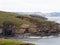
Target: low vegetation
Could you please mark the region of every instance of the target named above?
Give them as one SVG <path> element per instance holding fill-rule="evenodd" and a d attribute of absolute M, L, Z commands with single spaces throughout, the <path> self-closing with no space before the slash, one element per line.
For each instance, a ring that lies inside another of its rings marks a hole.
<path fill-rule="evenodd" d="M 0 45 L 35 45 L 35 44 L 24 42 L 13 40 L 9 39 L 5 39 L 1 38 L 3 39 L 0 38 Z"/>

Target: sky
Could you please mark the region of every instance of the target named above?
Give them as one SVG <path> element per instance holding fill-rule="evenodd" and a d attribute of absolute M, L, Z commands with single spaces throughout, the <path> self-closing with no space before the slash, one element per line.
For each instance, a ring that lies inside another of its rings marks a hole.
<path fill-rule="evenodd" d="M 60 12 L 60 0 L 0 0 L 0 11 L 4 11 L 15 12 L 41 12 L 45 13 L 50 12 Z"/>
<path fill-rule="evenodd" d="M 48 17 L 47 16 L 48 20 L 53 21 L 60 23 L 60 17 Z"/>

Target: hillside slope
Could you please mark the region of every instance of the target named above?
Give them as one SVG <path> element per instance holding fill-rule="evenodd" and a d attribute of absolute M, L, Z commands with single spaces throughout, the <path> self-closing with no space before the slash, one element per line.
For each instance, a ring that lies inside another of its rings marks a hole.
<path fill-rule="evenodd" d="M 0 11 L 0 34 L 4 36 L 22 36 L 23 34 L 23 38 L 25 35 L 25 37 L 30 35 L 37 36 L 43 36 L 56 35 L 60 33 L 60 31 L 59 24 L 53 21 L 46 21 L 48 20 L 44 17 L 40 16 L 40 17 L 36 15 L 35 14 L 35 18 L 34 15 L 27 15 L 19 14 L 8 12 L 6 12 Z M 37 18 L 36 19 L 36 17 L 37 17 Z"/>

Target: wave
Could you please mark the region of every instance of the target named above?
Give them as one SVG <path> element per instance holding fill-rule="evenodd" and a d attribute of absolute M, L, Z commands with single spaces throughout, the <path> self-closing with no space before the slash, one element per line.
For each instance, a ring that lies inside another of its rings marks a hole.
<path fill-rule="evenodd" d="M 36 39 L 43 39 L 52 38 L 56 36 L 46 36 L 42 37 L 38 36 L 31 36 L 27 38 Z"/>

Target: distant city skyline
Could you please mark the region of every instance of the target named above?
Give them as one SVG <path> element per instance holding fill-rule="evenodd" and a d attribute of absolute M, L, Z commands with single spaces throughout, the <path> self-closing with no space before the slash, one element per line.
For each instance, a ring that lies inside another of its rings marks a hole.
<path fill-rule="evenodd" d="M 4 11 L 15 12 L 41 12 L 45 13 L 54 12 L 60 12 L 60 7 L 59 3 L 60 5 L 60 0 L 0 0 L 0 11 Z"/>

